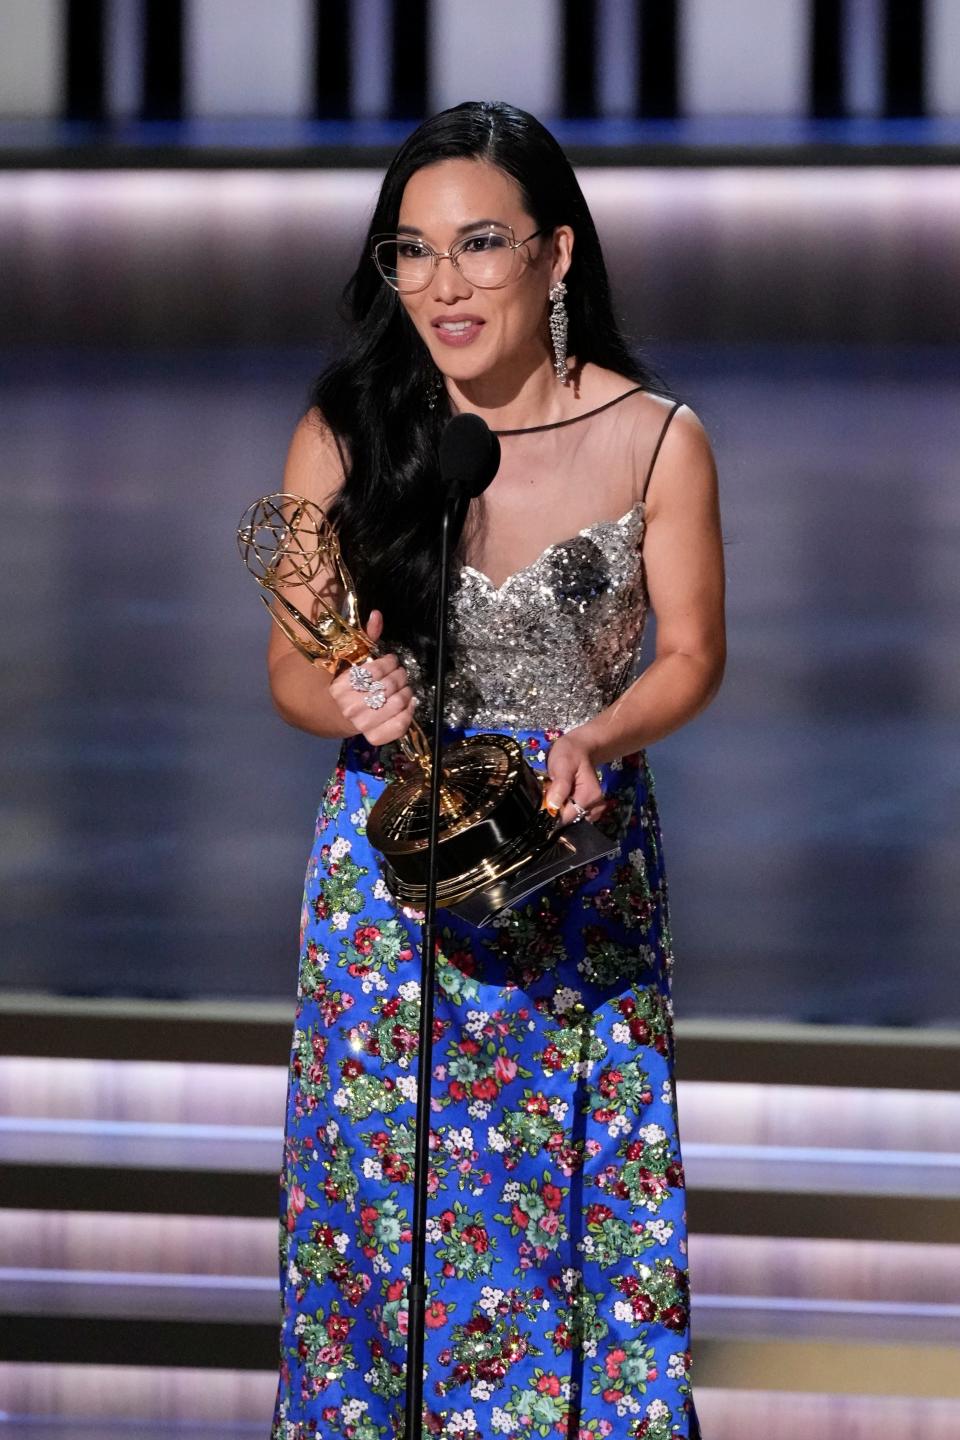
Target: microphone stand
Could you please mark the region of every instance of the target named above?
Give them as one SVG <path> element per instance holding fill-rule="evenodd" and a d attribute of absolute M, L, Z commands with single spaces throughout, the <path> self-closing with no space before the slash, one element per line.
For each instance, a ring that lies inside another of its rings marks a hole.
<path fill-rule="evenodd" d="M 407 1288 L 408 1302 L 406 1395 L 404 1440 L 421 1440 L 423 1417 L 423 1362 L 425 1329 L 426 1253 L 426 1218 L 429 1160 L 435 968 L 435 929 L 439 808 L 441 780 L 441 734 L 443 725 L 446 653 L 446 615 L 450 557 L 449 552 L 451 499 L 445 499 L 442 521 L 431 769 L 428 865 L 424 919 L 422 927 L 420 1009 L 411 1273 Z"/>

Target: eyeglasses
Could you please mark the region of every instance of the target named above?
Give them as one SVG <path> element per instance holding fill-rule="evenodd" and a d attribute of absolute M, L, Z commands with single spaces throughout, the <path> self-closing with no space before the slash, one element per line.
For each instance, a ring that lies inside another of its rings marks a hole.
<path fill-rule="evenodd" d="M 470 285 L 482 288 L 496 288 L 507 283 L 514 272 L 516 251 L 543 232 L 542 227 L 518 242 L 511 226 L 489 225 L 460 239 L 447 251 L 439 253 L 424 241 L 412 236 L 392 235 L 374 237 L 372 257 L 382 278 L 394 289 L 405 294 L 423 290 L 430 284 L 439 261 L 447 257 Z"/>

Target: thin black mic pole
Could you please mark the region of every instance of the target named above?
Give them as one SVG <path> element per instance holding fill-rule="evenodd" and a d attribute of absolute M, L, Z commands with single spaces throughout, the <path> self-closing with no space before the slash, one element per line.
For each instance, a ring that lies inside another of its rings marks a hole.
<path fill-rule="evenodd" d="M 435 963 L 435 930 L 439 812 L 441 779 L 441 737 L 444 707 L 446 648 L 446 614 L 450 556 L 449 549 L 451 500 L 445 500 L 442 522 L 431 770 L 428 867 L 424 918 L 422 927 L 420 1012 L 411 1273 L 408 1288 L 406 1403 L 404 1440 L 421 1440 L 423 1413 L 423 1365 L 425 1322 L 425 1245 L 430 1133 Z"/>
<path fill-rule="evenodd" d="M 500 464 L 500 443 L 480 416 L 463 412 L 447 422 L 437 451 L 444 490 L 441 537 L 429 815 L 427 883 L 421 939 L 421 979 L 411 1264 L 408 1286 L 406 1398 L 404 1440 L 421 1440 L 423 1420 L 423 1367 L 425 1327 L 426 1257 L 426 1215 L 428 1192 L 435 968 L 436 964 L 436 905 L 441 781 L 441 740 L 443 727 L 447 638 L 447 606 L 451 542 L 451 518 L 456 508 L 461 524 L 466 505 L 490 484 Z"/>

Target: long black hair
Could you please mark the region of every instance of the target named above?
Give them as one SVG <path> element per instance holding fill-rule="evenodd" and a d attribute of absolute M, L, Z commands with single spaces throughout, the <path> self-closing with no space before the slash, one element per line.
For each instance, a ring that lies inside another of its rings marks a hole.
<path fill-rule="evenodd" d="M 396 231 L 404 188 L 412 175 L 423 167 L 450 158 L 481 159 L 495 164 L 518 184 L 526 209 L 541 230 L 569 224 L 576 238 L 567 280 L 568 344 L 578 363 L 591 362 L 658 389 L 657 377 L 632 355 L 614 319 L 608 278 L 595 226 L 572 167 L 555 139 L 532 115 L 501 102 L 465 102 L 428 119 L 405 141 L 386 172 L 357 268 L 343 294 L 352 330 L 345 352 L 319 376 L 310 394 L 347 456 L 347 479 L 331 509 L 346 563 L 356 583 L 363 618 L 376 606 L 385 616 L 385 639 L 408 646 L 423 665 L 431 665 L 438 596 L 440 489 L 436 447 L 450 412 L 446 404 L 428 405 L 436 367 L 395 291 L 383 282 L 371 258 L 372 236 Z"/>

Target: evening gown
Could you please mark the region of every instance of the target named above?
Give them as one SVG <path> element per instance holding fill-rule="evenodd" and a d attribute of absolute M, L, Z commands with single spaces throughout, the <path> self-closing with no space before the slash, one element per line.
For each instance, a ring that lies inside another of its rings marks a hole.
<path fill-rule="evenodd" d="M 674 1086 L 670 926 L 657 808 L 647 759 L 641 751 L 601 767 L 603 790 L 615 802 L 600 825 L 620 842 L 616 855 L 562 877 L 480 930 L 441 909 L 434 1026 L 423 1433 L 468 1440 L 700 1437 L 692 1393 L 685 1195 Z M 419 1013 L 419 914 L 392 900 L 365 832 L 366 817 L 393 768 L 396 746 L 372 748 L 359 736 L 346 741 L 322 795 L 304 892 L 297 1010 L 291 1053 L 281 1207 L 282 1356 L 272 1440 L 335 1436 L 379 1440 L 402 1437 Z M 661 440 L 679 404 L 638 386 L 570 422 L 500 434 L 503 459 L 496 484 L 507 503 L 506 542 L 486 534 L 482 501 L 466 535 L 474 563 L 456 565 L 449 602 L 452 656 L 446 716 L 450 737 L 495 729 L 517 736 L 532 767 L 543 772 L 551 740 L 609 706 L 637 675 L 647 600 L 643 565 L 644 497 Z M 523 549 L 536 557 L 496 584 L 491 576 L 498 549 L 512 561 Z M 414 658 L 397 645 L 415 690 L 425 693 Z"/>

